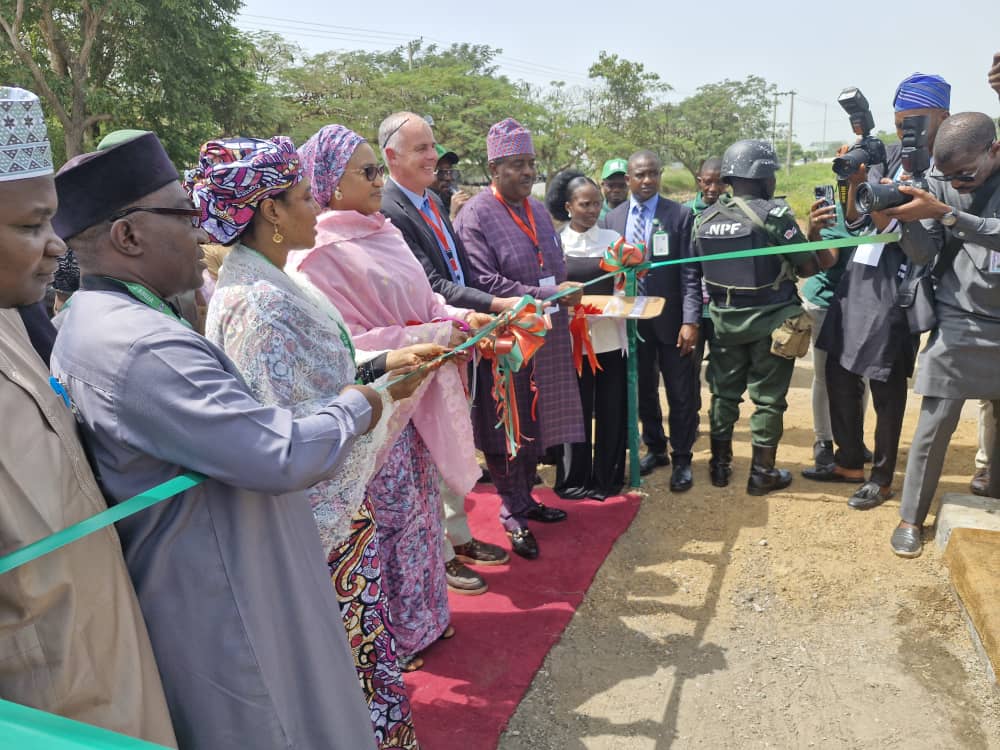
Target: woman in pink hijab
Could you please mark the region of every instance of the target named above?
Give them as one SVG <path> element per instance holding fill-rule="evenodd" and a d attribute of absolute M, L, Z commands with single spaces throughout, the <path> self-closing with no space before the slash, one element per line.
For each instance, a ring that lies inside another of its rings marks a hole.
<path fill-rule="evenodd" d="M 316 201 L 324 211 L 318 218 L 315 248 L 289 253 L 286 269 L 324 294 L 341 313 L 357 347 L 368 350 L 394 349 L 411 344 L 431 342 L 453 347 L 465 339 L 468 324 L 483 324 L 490 316 L 449 307 L 432 291 L 423 270 L 400 233 L 380 212 L 383 171 L 372 148 L 362 137 L 341 125 L 325 126 L 298 150 Z M 439 485 L 442 481 L 462 498 L 474 485 L 481 473 L 475 455 L 462 363 L 446 363 L 424 382 L 413 398 L 420 401 L 367 489 L 374 505 L 383 560 L 383 582 L 389 596 L 398 651 L 411 670 L 420 664 L 418 653 L 439 638 L 450 636 Z"/>

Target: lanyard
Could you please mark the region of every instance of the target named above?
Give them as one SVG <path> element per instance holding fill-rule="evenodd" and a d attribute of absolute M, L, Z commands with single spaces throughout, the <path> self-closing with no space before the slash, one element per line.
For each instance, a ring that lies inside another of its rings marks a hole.
<path fill-rule="evenodd" d="M 119 291 L 123 288 L 134 298 L 151 308 L 178 321 L 187 327 L 192 328 L 191 324 L 183 318 L 165 301 L 141 284 L 134 282 L 127 282 L 110 277 L 102 276 L 87 276 L 81 288 L 93 290 Z"/>
<path fill-rule="evenodd" d="M 494 196 L 505 208 L 515 223 L 528 238 L 532 243 L 535 249 L 540 269 L 544 270 L 545 267 L 543 255 L 539 245 L 536 225 L 530 205 L 527 199 L 524 200 L 523 205 L 530 227 L 517 215 L 500 195 L 495 186 L 491 184 L 491 189 Z"/>
<path fill-rule="evenodd" d="M 445 254 L 452 272 L 453 280 L 457 280 L 457 276 L 460 271 L 459 264 L 445 234 L 443 222 L 435 203 L 431 198 L 426 199 L 434 215 L 434 219 L 421 209 L 418 210 L 422 217 L 432 230 L 436 236 L 442 250 Z"/>

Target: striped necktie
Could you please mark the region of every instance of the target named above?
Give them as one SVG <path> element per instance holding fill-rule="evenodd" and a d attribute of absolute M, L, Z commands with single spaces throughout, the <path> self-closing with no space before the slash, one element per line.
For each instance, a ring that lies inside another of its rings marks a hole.
<path fill-rule="evenodd" d="M 645 215 L 646 211 L 645 205 L 637 203 L 632 207 L 633 220 L 631 236 L 627 239 L 633 246 L 641 243 L 644 247 L 647 243 L 647 236 L 648 228 Z M 645 278 L 637 278 L 636 291 L 638 295 L 645 295 Z M 646 254 L 647 258 L 649 254 L 647 250 Z"/>

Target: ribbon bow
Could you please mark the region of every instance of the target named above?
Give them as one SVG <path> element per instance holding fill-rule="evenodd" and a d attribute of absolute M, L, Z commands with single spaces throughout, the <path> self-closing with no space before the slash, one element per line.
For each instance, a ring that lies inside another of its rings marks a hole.
<path fill-rule="evenodd" d="M 621 272 L 615 279 L 615 290 L 624 291 L 626 278 L 624 271 L 629 268 L 641 265 L 645 260 L 645 246 L 641 243 L 634 245 L 626 242 L 624 238 L 620 238 L 609 246 L 599 264 L 602 270 L 609 272 Z M 646 268 L 635 273 L 638 279 L 649 273 Z"/>
<path fill-rule="evenodd" d="M 477 342 L 478 350 L 483 357 L 492 361 L 493 387 L 492 395 L 495 401 L 498 420 L 496 427 L 504 426 L 508 452 L 514 458 L 521 444 L 520 424 L 513 375 L 524 367 L 544 344 L 547 331 L 552 327 L 549 321 L 541 312 L 541 304 L 526 295 L 513 309 L 502 314 L 499 323 L 492 333 Z M 537 401 L 537 388 L 532 377 L 529 388 L 534 395 L 532 403 L 531 415 L 534 420 Z"/>
<path fill-rule="evenodd" d="M 569 322 L 569 330 L 571 335 L 573 360 L 578 376 L 582 376 L 583 364 L 583 356 L 585 352 L 593 374 L 603 369 L 598 362 L 591 338 L 586 315 L 601 315 L 602 309 L 592 304 L 580 304 L 575 306 L 573 318 Z"/>

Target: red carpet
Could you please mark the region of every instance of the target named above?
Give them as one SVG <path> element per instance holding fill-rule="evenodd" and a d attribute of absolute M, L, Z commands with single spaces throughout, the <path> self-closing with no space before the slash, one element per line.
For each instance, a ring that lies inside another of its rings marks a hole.
<path fill-rule="evenodd" d="M 488 580 L 489 592 L 479 596 L 450 595 L 455 638 L 439 642 L 424 652 L 425 668 L 405 676 L 413 707 L 416 731 L 423 750 L 495 750 L 500 735 L 551 647 L 556 644 L 615 540 L 628 528 L 641 503 L 637 495 L 618 496 L 603 502 L 562 501 L 549 489 L 536 488 L 535 495 L 540 502 L 566 510 L 570 518 L 558 524 L 530 523 L 542 553 L 537 560 L 529 561 L 512 554 L 510 563 L 502 566 L 475 568 Z M 490 485 L 482 485 L 466 499 L 470 523 L 477 537 L 510 548 L 498 520 L 499 499 Z"/>

